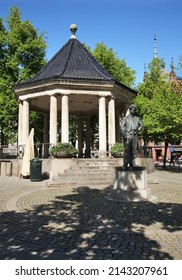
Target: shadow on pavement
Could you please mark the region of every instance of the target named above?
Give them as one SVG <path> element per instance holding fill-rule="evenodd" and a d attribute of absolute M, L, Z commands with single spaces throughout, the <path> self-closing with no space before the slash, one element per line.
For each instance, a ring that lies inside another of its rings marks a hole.
<path fill-rule="evenodd" d="M 84 187 L 77 187 L 70 195 L 57 196 L 47 204 L 36 206 L 31 210 L 20 212 L 5 212 L 0 214 L 0 258 L 3 259 L 127 259 L 172 259 L 169 253 L 162 251 L 158 242 L 147 237 L 144 232 L 146 227 L 156 223 L 160 223 L 163 229 L 169 232 L 174 232 L 180 230 L 182 225 L 181 205 L 173 203 L 160 203 L 156 204 L 149 202 L 132 202 L 128 203 L 107 201 L 105 197 L 110 189 L 101 190 Z"/>

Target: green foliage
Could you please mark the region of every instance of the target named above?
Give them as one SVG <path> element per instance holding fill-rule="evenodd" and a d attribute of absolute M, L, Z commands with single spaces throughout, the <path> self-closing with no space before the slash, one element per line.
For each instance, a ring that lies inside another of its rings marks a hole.
<path fill-rule="evenodd" d="M 39 113 L 40 112 L 35 112 L 31 111 L 30 114 L 30 131 L 32 127 L 33 129 L 34 127 L 34 139 L 35 143 L 43 143 L 44 139 L 43 138 L 44 132 L 43 134 L 44 122 L 44 118 L 43 114 Z"/>
<path fill-rule="evenodd" d="M 130 69 L 131 68 L 126 65 L 126 60 L 120 60 L 114 52 L 112 48 L 107 48 L 107 46 L 102 43 L 97 43 L 95 48 L 92 52 L 92 54 L 101 65 L 118 81 L 126 85 L 127 86 L 133 86 L 135 79 L 135 71 Z"/>
<path fill-rule="evenodd" d="M 117 55 L 113 50 L 112 48 L 107 48 L 107 46 L 102 43 L 97 43 L 95 49 L 92 51 L 90 47 L 89 47 L 84 44 L 84 45 L 87 49 L 95 58 L 108 72 L 112 76 L 119 82 L 124 84 L 127 86 L 132 87 L 134 86 L 135 76 L 135 71 L 131 69 L 126 65 L 126 61 L 124 59 L 120 60 Z M 98 146 L 98 120 L 96 116 L 92 116 L 91 121 L 91 125 L 90 136 L 92 147 Z"/>
<path fill-rule="evenodd" d="M 163 65 L 163 61 L 158 58 L 154 58 L 148 67 L 149 71 L 146 76 L 147 76 L 145 82 L 139 85 L 138 90 L 139 94 L 150 99 L 151 97 L 152 99 L 154 95 L 159 92 L 163 93 L 164 92 L 167 90 L 168 91 L 170 90 L 169 85 L 167 82 L 167 75 L 164 70 Z"/>
<path fill-rule="evenodd" d="M 123 143 L 117 143 L 113 144 L 113 145 L 110 150 L 111 155 L 114 156 L 118 156 L 116 157 L 121 156 L 123 155 L 124 147 Z"/>
<path fill-rule="evenodd" d="M 177 93 L 170 89 L 169 84 L 165 77 L 167 76 L 161 75 L 161 61 L 155 58 L 149 66 L 150 73 L 147 76 L 147 78 L 144 83 L 139 86 L 138 90 L 138 94 L 134 101 L 137 106 L 142 119 L 144 125 L 143 134 L 142 134 L 145 141 L 154 141 L 155 143 L 164 141 L 167 148 L 168 143 L 174 143 L 175 141 L 179 141 L 182 137 L 182 129 L 181 120 L 182 112 L 182 93 Z"/>
<path fill-rule="evenodd" d="M 75 157 L 78 152 L 79 151 L 75 148 L 74 147 L 72 144 L 68 143 L 58 143 L 57 145 L 51 148 L 50 153 L 52 155 L 56 157 L 57 157 L 57 156 L 60 152 L 64 152 L 65 156 L 70 156 Z"/>
<path fill-rule="evenodd" d="M 182 138 L 181 120 L 182 112 L 182 96 L 179 96 L 173 93 L 169 92 L 161 93 L 157 92 L 152 99 L 143 98 L 140 96 L 136 98 L 136 102 L 138 106 L 143 117 L 143 121 L 145 130 L 144 134 L 145 139 L 152 140 L 156 142 L 160 141 L 165 141 L 170 142 L 177 141 Z"/>
<path fill-rule="evenodd" d="M 15 83 L 29 79 L 39 71 L 45 63 L 45 51 L 46 45 L 43 33 L 39 35 L 37 31 L 28 20 L 22 21 L 21 18 L 21 13 L 18 7 L 16 5 L 10 9 L 10 14 L 4 23 L 2 19 L 0 19 L 0 116 L 1 124 L 0 122 L 1 136 L 1 145 L 16 141 L 17 137 L 18 109 L 18 104 L 14 96 L 12 88 Z"/>

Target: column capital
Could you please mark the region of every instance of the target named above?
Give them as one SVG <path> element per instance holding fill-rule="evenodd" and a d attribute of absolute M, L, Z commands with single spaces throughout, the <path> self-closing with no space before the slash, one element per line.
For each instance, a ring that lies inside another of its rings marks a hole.
<path fill-rule="evenodd" d="M 18 104 L 20 105 L 21 104 L 22 106 L 23 102 L 23 101 L 19 99 L 18 100 Z"/>
<path fill-rule="evenodd" d="M 107 98 L 107 96 L 103 94 L 98 94 L 99 99 L 100 98 L 104 97 L 102 98 Z"/>
<path fill-rule="evenodd" d="M 52 93 L 51 92 L 50 97 L 54 96 L 52 97 L 56 97 L 60 94 L 56 93 Z"/>
<path fill-rule="evenodd" d="M 23 103 L 24 101 L 29 103 L 31 99 L 29 98 L 27 98 L 22 100 L 21 100 Z"/>
<path fill-rule="evenodd" d="M 61 97 L 66 96 L 70 96 L 70 93 L 61 93 Z"/>
<path fill-rule="evenodd" d="M 108 98 L 109 102 L 110 100 L 114 100 L 115 102 L 116 98 L 115 96 L 109 96 Z"/>

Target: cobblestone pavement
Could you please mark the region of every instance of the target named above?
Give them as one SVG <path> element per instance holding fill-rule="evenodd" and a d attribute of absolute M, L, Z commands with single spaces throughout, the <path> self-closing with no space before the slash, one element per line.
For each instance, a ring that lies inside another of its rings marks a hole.
<path fill-rule="evenodd" d="M 85 186 L 75 187 L 69 186 L 67 187 L 47 188 L 45 181 L 33 183 L 29 180 L 24 180 L 14 177 L 0 177 L 0 259 L 114 259 L 156 259 L 161 260 L 182 259 L 182 173 L 157 170 L 153 173 L 148 175 L 148 183 L 152 190 L 152 194 L 158 197 L 158 202 L 143 201 L 141 202 L 122 202 L 110 201 L 106 199 L 107 194 L 110 193 L 110 187 L 101 187 L 97 186 L 89 187 Z"/>

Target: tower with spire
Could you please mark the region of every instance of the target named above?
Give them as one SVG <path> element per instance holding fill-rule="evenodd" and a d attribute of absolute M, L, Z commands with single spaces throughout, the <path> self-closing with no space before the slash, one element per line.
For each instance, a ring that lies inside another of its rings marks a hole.
<path fill-rule="evenodd" d="M 156 31 L 154 31 L 154 57 L 152 58 L 157 58 L 157 44 Z"/>
<path fill-rule="evenodd" d="M 169 77 L 169 83 L 172 90 L 176 92 L 180 92 L 181 90 L 181 85 L 176 76 L 176 73 L 174 69 L 175 69 L 174 66 L 173 58 L 171 58 L 171 65 L 170 63 L 171 71 Z"/>
<path fill-rule="evenodd" d="M 146 64 L 145 62 L 144 65 L 144 71 L 143 82 L 145 82 L 147 77 Z"/>
<path fill-rule="evenodd" d="M 157 58 L 157 44 L 156 31 L 154 31 L 154 48 L 153 59 Z M 143 82 L 145 82 L 147 77 L 146 64 L 145 62 L 144 65 L 144 69 Z"/>

